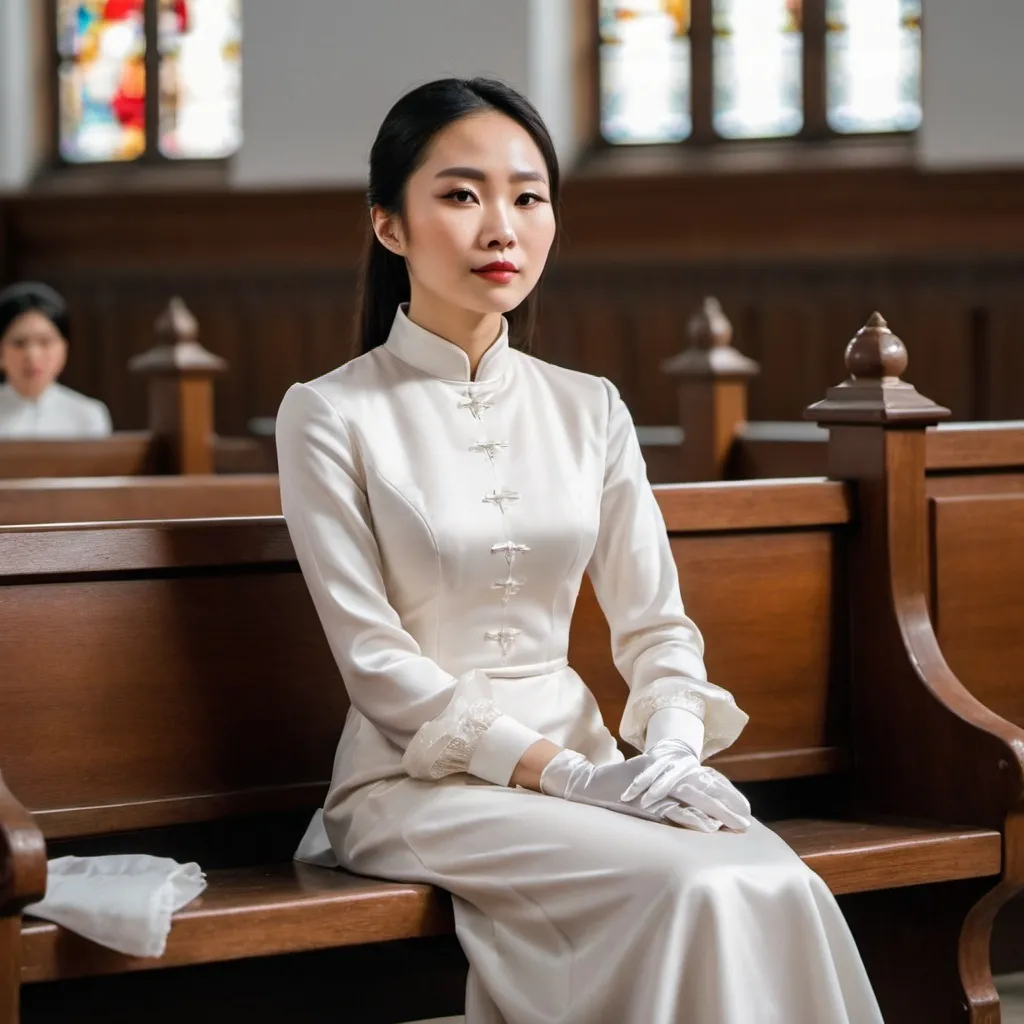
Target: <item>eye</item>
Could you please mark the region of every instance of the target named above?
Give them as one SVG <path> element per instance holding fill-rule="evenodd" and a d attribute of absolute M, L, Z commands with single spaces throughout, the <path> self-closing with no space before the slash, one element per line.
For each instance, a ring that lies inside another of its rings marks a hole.
<path fill-rule="evenodd" d="M 542 197 L 535 193 L 524 193 L 516 198 L 516 205 L 526 207 L 532 206 L 541 203 L 548 202 Z"/>
<path fill-rule="evenodd" d="M 448 193 L 443 198 L 452 200 L 458 205 L 468 205 L 476 199 L 475 195 L 470 190 L 461 188 L 455 189 Z"/>

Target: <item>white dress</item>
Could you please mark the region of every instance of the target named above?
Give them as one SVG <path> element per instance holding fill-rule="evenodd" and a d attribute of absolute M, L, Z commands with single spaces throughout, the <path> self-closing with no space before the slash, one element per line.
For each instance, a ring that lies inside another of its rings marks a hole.
<path fill-rule="evenodd" d="M 112 427 L 109 412 L 104 404 L 57 383 L 52 384 L 35 400 L 23 397 L 8 383 L 0 385 L 0 439 L 75 439 L 105 437 L 111 435 Z"/>
<path fill-rule="evenodd" d="M 568 628 L 584 570 L 589 573 L 612 630 L 613 657 L 631 691 L 620 728 L 624 739 L 641 749 L 649 716 L 664 706 L 704 711 L 707 756 L 731 744 L 747 720 L 728 692 L 706 681 L 701 635 L 684 612 L 664 523 L 648 482 L 630 414 L 608 381 L 545 363 L 509 347 L 505 332 L 482 358 L 474 381 L 462 349 L 412 324 L 400 309 L 387 344 L 287 393 L 276 421 L 283 509 L 298 559 L 352 701 L 322 818 L 335 859 L 357 874 L 439 885 L 453 894 L 457 932 L 470 964 L 466 1024 L 875 1024 L 882 1019 L 851 935 L 829 890 L 774 833 L 756 821 L 748 832 L 703 834 L 503 785 L 526 748 L 542 735 L 601 764 L 622 759 L 591 692 L 567 663 Z M 316 847 L 317 820 L 303 845 Z"/>

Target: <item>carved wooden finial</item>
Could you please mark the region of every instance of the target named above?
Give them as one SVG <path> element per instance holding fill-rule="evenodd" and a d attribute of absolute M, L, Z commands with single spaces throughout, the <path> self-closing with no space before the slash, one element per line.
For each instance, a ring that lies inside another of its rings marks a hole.
<path fill-rule="evenodd" d="M 166 307 L 160 314 L 155 323 L 155 332 L 158 339 L 165 344 L 174 344 L 184 342 L 194 342 L 198 340 L 198 324 L 194 316 L 179 296 L 173 296 Z"/>
<path fill-rule="evenodd" d="M 174 296 L 157 318 L 154 328 L 158 343 L 155 347 L 132 358 L 129 362 L 129 370 L 146 375 L 193 374 L 211 375 L 223 372 L 227 367 L 226 361 L 205 349 L 198 341 L 198 324 L 194 316 L 180 297 Z"/>
<path fill-rule="evenodd" d="M 731 345 L 733 334 L 732 324 L 726 316 L 718 299 L 712 296 L 706 296 L 703 301 L 700 310 L 689 319 L 687 333 L 693 347 L 705 349 L 717 347 L 727 347 Z"/>
<path fill-rule="evenodd" d="M 845 365 L 853 379 L 899 379 L 908 367 L 908 357 L 905 345 L 889 328 L 881 314 L 876 311 L 872 313 L 867 322 L 848 344 L 845 354 Z"/>
<path fill-rule="evenodd" d="M 660 370 L 667 375 L 684 378 L 691 377 L 750 378 L 759 373 L 759 364 L 732 347 L 733 327 L 716 298 L 709 296 L 703 300 L 700 310 L 691 317 L 687 325 L 687 335 L 691 344 L 686 350 L 662 362 Z"/>
<path fill-rule="evenodd" d="M 933 424 L 951 415 L 948 410 L 922 395 L 910 384 L 900 379 L 908 364 L 908 354 L 903 342 L 890 330 L 884 318 L 876 310 L 848 344 L 845 353 L 845 365 L 851 376 L 847 381 L 829 389 L 826 398 L 806 409 L 803 417 L 820 423 L 905 424 Z"/>

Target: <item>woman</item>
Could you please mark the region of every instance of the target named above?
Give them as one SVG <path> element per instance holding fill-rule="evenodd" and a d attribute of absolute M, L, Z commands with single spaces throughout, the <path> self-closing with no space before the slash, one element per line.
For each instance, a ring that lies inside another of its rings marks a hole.
<path fill-rule="evenodd" d="M 830 892 L 781 840 L 750 816 L 745 798 L 701 760 L 731 744 L 747 720 L 728 693 L 706 680 L 701 636 L 683 609 L 665 527 L 648 482 L 630 415 L 610 382 L 541 362 L 514 347 L 529 341 L 533 295 L 557 230 L 558 167 L 549 135 L 529 102 L 498 82 L 437 81 L 407 94 L 388 114 L 371 152 L 369 196 L 373 231 L 362 293 L 361 356 L 313 382 L 293 385 L 282 402 L 277 427 L 283 507 L 299 561 L 352 701 L 321 822 L 314 821 L 298 855 L 373 876 L 435 884 L 453 893 L 458 935 L 468 957 L 467 1022 L 662 1024 L 871 1024 L 882 1019 L 854 944 Z M 588 572 L 611 627 L 615 661 L 631 689 L 620 732 L 642 754 L 623 760 L 588 688 L 566 662 L 569 623 L 584 571 Z"/>
<path fill-rule="evenodd" d="M 27 281 L 0 291 L 0 369 L 6 380 L 0 387 L 0 438 L 37 439 L 41 438 L 62 439 L 104 437 L 111 433 L 111 422 L 108 410 L 102 402 L 82 395 L 58 383 L 57 379 L 66 365 L 68 350 L 68 318 L 66 304 L 59 294 L 44 284 Z"/>

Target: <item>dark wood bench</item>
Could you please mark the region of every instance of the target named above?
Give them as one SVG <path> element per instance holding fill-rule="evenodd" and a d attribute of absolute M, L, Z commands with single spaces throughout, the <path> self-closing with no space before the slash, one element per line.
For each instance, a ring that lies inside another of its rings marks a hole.
<path fill-rule="evenodd" d="M 158 520 L 280 515 L 281 509 L 278 477 L 273 474 L 238 474 L 223 476 L 90 477 L 31 480 L 0 480 L 0 526 L 54 523 L 82 523 L 133 520 Z"/>
<path fill-rule="evenodd" d="M 688 348 L 661 366 L 661 371 L 675 379 L 679 396 L 679 423 L 638 428 L 651 480 L 659 483 L 822 476 L 828 475 L 828 432 L 815 423 L 803 421 L 747 421 L 748 396 L 760 366 L 733 346 L 733 328 L 717 301 L 709 296 L 687 324 Z M 982 474 L 1015 473 L 1024 477 L 1024 421 L 939 423 L 926 431 L 926 466 L 933 492 L 950 493 L 950 488 L 985 486 L 979 479 Z"/>
<path fill-rule="evenodd" d="M 1024 426 L 1010 429 L 997 425 L 977 431 L 976 452 L 964 451 L 959 464 L 928 476 L 931 578 L 930 603 L 938 637 L 952 668 L 975 697 L 1007 719 L 1024 727 Z M 993 936 L 993 962 L 1004 972 L 1024 970 L 1024 898 L 1015 899 L 1002 916 Z"/>
<path fill-rule="evenodd" d="M 73 440 L 0 440 L 0 479 L 189 474 L 275 472 L 276 458 L 271 439 L 217 437 L 213 426 L 214 377 L 226 370 L 226 362 L 199 345 L 197 323 L 180 299 L 174 298 L 156 322 L 157 345 L 132 359 L 131 370 L 148 380 L 148 429 L 144 431 L 116 431 L 110 438 Z"/>
<path fill-rule="evenodd" d="M 348 703 L 280 519 L 0 529 L 0 771 L 0 1024 L 14 1024 L 23 994 L 27 1020 L 61 1019 L 71 999 L 77 1020 L 137 1019 L 144 998 L 147 1021 L 170 1020 L 200 1004 L 208 1017 L 251 1005 L 253 1019 L 317 1020 L 315 984 L 325 999 L 352 999 L 349 978 L 362 1001 L 388 1004 L 366 1021 L 457 1011 L 461 968 L 436 952 L 452 950 L 450 906 L 439 891 L 292 865 L 288 859 L 310 810 L 320 802 Z M 971 697 L 945 664 L 928 618 L 924 427 L 940 414 L 932 404 L 893 386 L 878 379 L 861 382 L 855 404 L 834 396 L 815 413 L 832 424 L 836 480 L 675 486 L 658 490 L 689 608 L 706 635 L 710 676 L 731 689 L 752 719 L 742 738 L 715 763 L 747 789 L 756 809 L 839 895 L 890 1021 L 997 1022 L 999 1010 L 989 971 L 988 941 L 993 916 L 1024 883 L 1018 809 L 1024 792 L 1024 733 Z M 93 946 L 46 923 L 19 918 L 19 909 L 43 892 L 46 853 L 130 850 L 194 857 L 209 870 L 210 890 L 176 918 L 165 957 L 137 961 Z M 573 620 L 570 659 L 594 690 L 609 724 L 616 726 L 626 694 L 608 653 L 607 627 L 587 587 Z"/>

